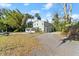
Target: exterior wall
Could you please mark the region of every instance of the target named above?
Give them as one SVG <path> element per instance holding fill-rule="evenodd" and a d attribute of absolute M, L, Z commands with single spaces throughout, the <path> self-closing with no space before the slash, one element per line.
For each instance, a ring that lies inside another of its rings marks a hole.
<path fill-rule="evenodd" d="M 44 22 L 39 20 L 35 20 L 37 21 L 33 22 L 33 28 L 37 28 L 41 29 L 42 32 L 44 32 Z"/>
<path fill-rule="evenodd" d="M 46 22 L 44 22 L 44 32 L 52 32 L 52 25 L 50 23 Z"/>
<path fill-rule="evenodd" d="M 50 23 L 43 21 L 39 20 L 35 20 L 37 21 L 33 22 L 33 28 L 37 28 L 41 29 L 42 32 L 52 32 L 52 25 Z"/>

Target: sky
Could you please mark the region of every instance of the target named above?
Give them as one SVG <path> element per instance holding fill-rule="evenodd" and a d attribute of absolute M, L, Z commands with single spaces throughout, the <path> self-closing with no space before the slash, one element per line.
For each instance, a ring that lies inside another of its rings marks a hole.
<path fill-rule="evenodd" d="M 0 8 L 7 8 L 12 10 L 17 9 L 18 9 L 23 13 L 28 13 L 34 15 L 35 13 L 39 13 L 41 17 L 43 20 L 47 20 L 48 19 L 50 23 L 52 18 L 52 17 L 57 11 L 61 17 L 62 15 L 63 17 L 64 12 L 63 14 L 63 3 L 59 4 L 61 3 L 0 3 Z M 79 4 L 77 3 L 72 3 L 72 16 L 75 20 L 76 19 L 79 17 Z M 69 4 L 67 5 L 69 6 Z M 68 8 L 69 8 L 70 7 L 68 7 Z"/>

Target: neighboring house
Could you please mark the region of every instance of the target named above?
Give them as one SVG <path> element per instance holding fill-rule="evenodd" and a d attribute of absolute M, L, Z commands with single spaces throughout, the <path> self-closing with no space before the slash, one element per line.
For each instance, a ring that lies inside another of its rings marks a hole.
<path fill-rule="evenodd" d="M 53 25 L 45 21 L 39 20 L 35 20 L 33 23 L 33 28 L 38 28 L 43 32 L 52 32 L 53 27 L 51 26 Z"/>
<path fill-rule="evenodd" d="M 32 28 L 38 29 L 39 27 L 40 31 L 42 31 L 42 32 L 52 32 L 53 29 L 52 24 L 48 22 L 41 20 L 34 19 L 34 21 L 32 21 L 33 22 L 33 27 Z M 25 30 L 26 32 L 29 32 L 29 31 Z M 26 28 L 26 29 L 28 29 Z M 33 30 L 34 31 L 34 30 Z M 30 32 L 31 32 L 31 31 Z"/>

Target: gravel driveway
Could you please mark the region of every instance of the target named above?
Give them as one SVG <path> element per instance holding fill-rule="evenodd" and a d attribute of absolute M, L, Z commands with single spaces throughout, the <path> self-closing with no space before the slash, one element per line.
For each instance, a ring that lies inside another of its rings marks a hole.
<path fill-rule="evenodd" d="M 61 42 L 62 37 L 60 36 L 56 33 L 47 33 L 43 34 L 37 37 L 38 40 L 42 46 L 42 49 L 35 50 L 33 51 L 33 55 L 40 56 L 79 56 L 79 42 L 77 41 L 71 41 L 73 42 L 68 41 L 60 46 L 58 46 Z"/>

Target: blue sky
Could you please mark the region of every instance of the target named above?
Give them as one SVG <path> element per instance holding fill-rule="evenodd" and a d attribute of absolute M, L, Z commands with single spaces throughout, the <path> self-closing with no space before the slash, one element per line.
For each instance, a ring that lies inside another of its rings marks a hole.
<path fill-rule="evenodd" d="M 18 9 L 23 13 L 29 13 L 33 15 L 36 13 L 39 13 L 43 20 L 44 19 L 49 19 L 49 21 L 51 21 L 51 17 L 54 13 L 58 12 L 62 17 L 63 15 L 63 4 L 60 4 L 56 3 L 58 4 L 54 3 L 25 3 L 27 4 L 23 3 L 11 3 L 7 4 L 9 3 L 3 4 L 5 3 L 0 3 L 0 8 L 7 8 L 13 10 L 14 9 Z M 77 3 L 73 3 L 72 6 L 72 17 L 74 18 L 78 18 L 79 16 L 79 4 Z"/>

